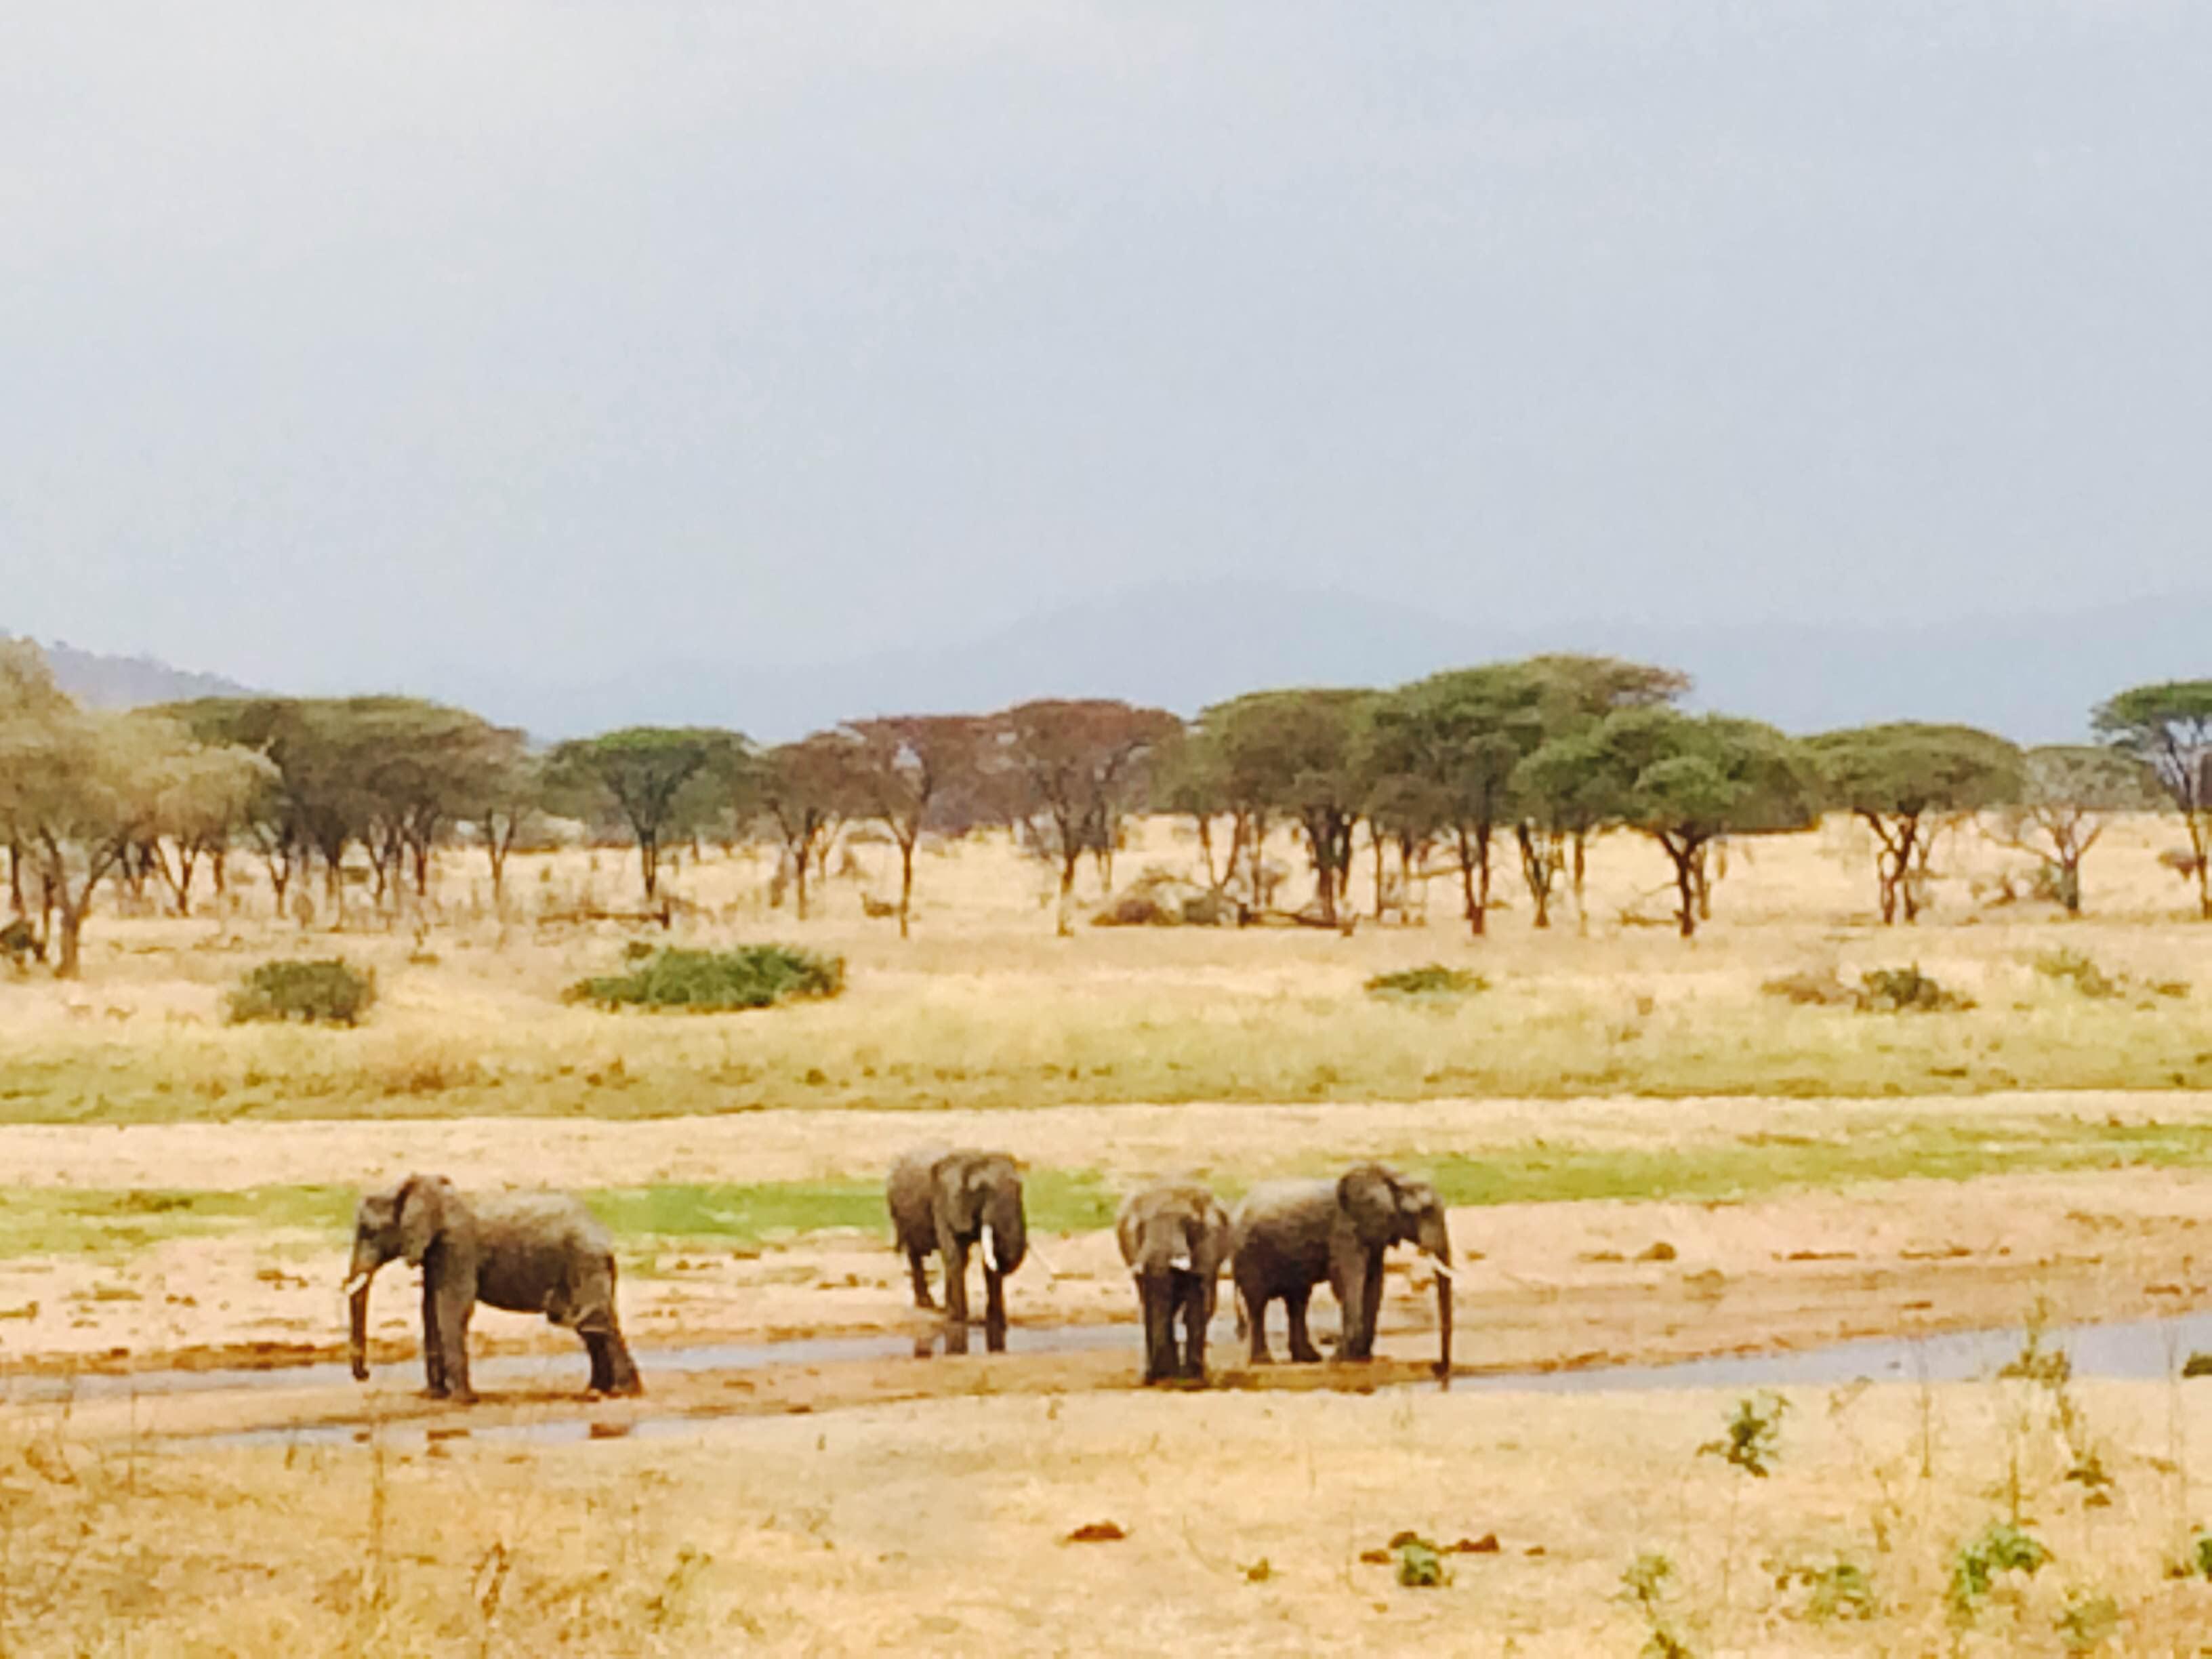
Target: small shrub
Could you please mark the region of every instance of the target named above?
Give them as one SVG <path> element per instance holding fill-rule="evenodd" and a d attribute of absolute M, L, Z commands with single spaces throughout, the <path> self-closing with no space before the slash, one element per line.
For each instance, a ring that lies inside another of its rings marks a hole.
<path fill-rule="evenodd" d="M 1118 896 L 1092 916 L 1092 925 L 1099 927 L 1161 927 L 1179 925 L 1182 919 L 1180 906 L 1172 908 L 1148 892 L 1134 891 Z"/>
<path fill-rule="evenodd" d="M 1767 1478 L 1778 1455 L 1780 1425 L 1788 1409 L 1788 1401 L 1777 1395 L 1764 1392 L 1741 1399 L 1726 1422 L 1724 1438 L 1699 1446 L 1698 1455 L 1717 1455 L 1755 1478 Z"/>
<path fill-rule="evenodd" d="M 1397 1558 L 1395 1579 L 1401 1586 L 1411 1588 L 1439 1588 L 1449 1583 L 1441 1553 L 1432 1542 L 1419 1536 L 1401 1534 L 1395 1542 Z"/>
<path fill-rule="evenodd" d="M 1692 1659 L 1693 1650 L 1674 1628 L 1665 1604 L 1666 1586 L 1675 1572 L 1672 1562 L 1663 1554 L 1647 1552 L 1638 1555 L 1620 1577 L 1628 1597 L 1646 1622 L 1648 1635 L 1642 1650 L 1644 1659 Z"/>
<path fill-rule="evenodd" d="M 1863 974 L 1857 1001 L 1862 1011 L 1875 1012 L 1934 1012 L 1971 1009 L 1974 1005 L 1971 999 L 1948 990 L 1913 964 L 1903 968 L 1871 969 Z"/>
<path fill-rule="evenodd" d="M 2045 1348 L 2039 1321 L 2028 1325 L 2020 1351 L 1996 1372 L 1999 1378 L 2030 1381 L 2054 1389 L 2061 1388 L 2071 1378 L 2070 1356 L 2063 1347 Z"/>
<path fill-rule="evenodd" d="M 2001 1522 L 1990 1523 L 1977 1537 L 1960 1546 L 1954 1560 L 1950 1598 L 1954 1609 L 1969 1615 L 1990 1593 L 1998 1573 L 2019 1572 L 2031 1577 L 2050 1562 L 2051 1552 L 2031 1534 L 2015 1523 Z"/>
<path fill-rule="evenodd" d="M 2191 1554 L 2184 1570 L 2184 1576 L 2194 1575 L 2212 1581 L 2212 1534 L 2199 1532 L 2192 1540 Z"/>
<path fill-rule="evenodd" d="M 2123 981 L 2106 973 L 2089 956 L 2079 951 L 2061 947 L 2041 953 L 2033 962 L 2034 971 L 2046 979 L 2069 984 L 2081 995 L 2094 999 L 2106 999 L 2122 994 Z"/>
<path fill-rule="evenodd" d="M 779 945 L 763 945 L 722 951 L 662 949 L 624 974 L 584 980 L 570 988 L 568 999 L 604 1006 L 722 1012 L 767 1007 L 786 1000 L 835 997 L 844 988 L 844 959 Z"/>
<path fill-rule="evenodd" d="M 1859 994 L 1845 985 L 1832 969 L 1817 973 L 1803 971 L 1768 980 L 1761 985 L 1761 994 L 1780 999 L 1797 1006 L 1835 1006 L 1855 1005 Z"/>
<path fill-rule="evenodd" d="M 285 1020 L 356 1026 L 375 1000 L 374 978 L 370 971 L 356 969 L 341 958 L 325 960 L 269 962 L 258 965 L 228 996 L 225 1013 L 229 1023 Z"/>
<path fill-rule="evenodd" d="M 1375 975 L 1365 981 L 1364 988 L 1372 994 L 1416 997 L 1449 997 L 1477 994 L 1488 988 L 1487 981 L 1477 974 L 1437 963 L 1430 963 L 1417 967 Z"/>
<path fill-rule="evenodd" d="M 2121 1622 L 2118 1603 L 2109 1595 L 2083 1595 L 2076 1592 L 2054 1626 L 2069 1655 L 2092 1653 L 2114 1639 L 2120 1632 Z"/>
<path fill-rule="evenodd" d="M 1869 1572 L 1855 1563 L 1840 1557 L 1830 1565 L 1819 1567 L 1799 1565 L 1784 1567 L 1776 1576 L 1776 1587 L 1779 1591 L 1800 1587 L 1808 1592 L 1802 1616 L 1813 1623 L 1875 1619 L 1881 1611 Z"/>

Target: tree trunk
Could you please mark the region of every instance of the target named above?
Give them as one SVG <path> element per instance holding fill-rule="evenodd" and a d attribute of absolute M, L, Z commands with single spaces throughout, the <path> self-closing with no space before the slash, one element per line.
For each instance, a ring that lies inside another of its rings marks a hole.
<path fill-rule="evenodd" d="M 20 917 L 25 914 L 21 875 L 21 851 L 19 845 L 11 841 L 7 847 L 9 871 L 9 897 L 11 914 Z"/>
<path fill-rule="evenodd" d="M 58 957 L 54 971 L 58 980 L 74 980 L 79 977 L 81 964 L 81 934 L 83 918 L 82 912 L 72 900 L 64 895 L 58 906 Z"/>
<path fill-rule="evenodd" d="M 1659 838 L 1674 866 L 1678 895 L 1678 932 L 1684 939 L 1693 938 L 1698 922 L 1698 887 L 1697 867 L 1703 842 L 1680 841 L 1664 836 Z"/>
<path fill-rule="evenodd" d="M 1062 858 L 1058 885 L 1056 932 L 1059 937 L 1071 937 L 1073 933 L 1072 908 L 1080 851 L 1071 843 L 1063 830 Z"/>
<path fill-rule="evenodd" d="M 657 895 L 659 874 L 659 845 L 657 835 L 641 830 L 638 835 L 638 845 L 645 900 L 649 905 Z"/>
<path fill-rule="evenodd" d="M 808 840 L 803 839 L 793 847 L 795 871 L 795 919 L 803 923 L 807 918 L 808 870 L 811 852 Z"/>
<path fill-rule="evenodd" d="M 1526 884 L 1534 905 L 1534 928 L 1547 929 L 1550 927 L 1549 902 L 1556 869 L 1547 841 L 1540 844 L 1534 831 L 1524 822 L 1516 826 L 1516 832 Z"/>
<path fill-rule="evenodd" d="M 898 917 L 901 939 L 909 938 L 910 902 L 913 883 L 915 839 L 906 839 L 900 842 L 902 877 Z"/>
<path fill-rule="evenodd" d="M 1481 939 L 1486 933 L 1487 847 L 1482 850 L 1482 890 L 1479 894 L 1476 884 L 1476 852 L 1466 827 L 1462 826 L 1457 831 L 1464 912 L 1472 936 Z"/>
<path fill-rule="evenodd" d="M 1218 889 L 1220 884 L 1217 880 L 1209 814 L 1200 812 L 1194 814 L 1199 847 L 1202 856 L 1207 887 L 1211 890 Z"/>
<path fill-rule="evenodd" d="M 1370 846 L 1372 854 L 1374 892 L 1374 916 L 1378 924 L 1384 919 L 1386 889 L 1385 842 L 1383 836 L 1370 824 Z"/>
<path fill-rule="evenodd" d="M 2199 891 L 2201 920 L 2212 922 L 2212 857 L 2207 857 L 2212 851 L 2212 814 L 2191 811 L 2185 815 L 2196 858 L 2196 873 Z"/>

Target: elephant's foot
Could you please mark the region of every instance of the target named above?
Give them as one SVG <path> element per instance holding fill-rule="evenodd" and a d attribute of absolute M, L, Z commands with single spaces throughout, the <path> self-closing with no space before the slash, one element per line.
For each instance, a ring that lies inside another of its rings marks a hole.
<path fill-rule="evenodd" d="M 1310 1344 L 1292 1346 L 1290 1356 L 1291 1363 L 1307 1364 L 1322 1363 L 1322 1355 Z"/>

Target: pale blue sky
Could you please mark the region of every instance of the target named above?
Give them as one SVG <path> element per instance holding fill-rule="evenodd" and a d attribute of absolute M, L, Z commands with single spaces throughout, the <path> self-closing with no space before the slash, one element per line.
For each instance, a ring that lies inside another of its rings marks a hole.
<path fill-rule="evenodd" d="M 2148 0 L 1627 0 L 1389 5 L 944 0 L 307 4 L 192 3 L 10 7 L 0 42 L 0 626 L 293 687 L 531 684 L 635 673 L 666 651 L 690 660 L 847 658 L 1155 582 L 1223 575 L 1354 589 L 1475 623 L 1893 619 L 2057 607 L 2204 582 L 2212 463 L 2212 6 Z"/>

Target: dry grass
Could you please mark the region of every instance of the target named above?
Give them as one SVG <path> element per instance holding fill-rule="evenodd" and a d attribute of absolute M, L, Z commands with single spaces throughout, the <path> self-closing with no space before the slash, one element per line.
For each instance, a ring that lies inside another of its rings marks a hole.
<path fill-rule="evenodd" d="M 620 959 L 620 928 L 501 923 L 483 909 L 467 856 L 454 854 L 426 950 L 410 919 L 333 938 L 241 915 L 199 923 L 100 921 L 84 986 L 0 986 L 1 1121 L 46 1122 L 514 1115 L 629 1118 L 793 1108 L 990 1109 L 1130 1102 L 1411 1100 L 1474 1096 L 1917 1095 L 2008 1090 L 2212 1087 L 2212 930 L 2178 921 L 2182 890 L 2155 863 L 2163 825 L 2128 823 L 2100 852 L 2101 918 L 2071 925 L 2028 906 L 1975 907 L 1965 890 L 1998 855 L 1966 839 L 1931 923 L 1911 931 L 1867 925 L 1862 850 L 1843 826 L 1740 849 L 1718 890 L 1718 917 L 1694 944 L 1620 921 L 1662 873 L 1636 842 L 1618 837 L 1600 848 L 1587 937 L 1569 925 L 1540 935 L 1508 910 L 1485 942 L 1466 940 L 1441 890 L 1427 927 L 1368 928 L 1352 939 L 1297 930 L 1091 929 L 1054 939 L 1039 872 L 991 837 L 924 860 L 921 936 L 908 944 L 858 915 L 861 881 L 832 882 L 822 918 L 801 925 L 765 908 L 766 864 L 744 855 L 688 867 L 676 878 L 695 903 L 675 937 L 704 945 L 775 936 L 848 957 L 851 988 L 836 1002 L 759 1013 L 694 1018 L 617 1015 L 562 1005 L 561 988 Z M 280 951 L 337 951 L 375 968 L 385 1000 L 362 1030 L 222 1028 L 220 997 L 247 966 Z M 1974 1000 L 1972 1011 L 1887 1018 L 1762 995 L 1764 983 L 1913 964 Z M 522 860 L 520 908 L 611 898 L 629 874 L 611 854 Z M 1480 973 L 1492 988 L 1463 999 L 1372 998 L 1361 990 L 1370 978 L 1432 963 Z M 2097 998 L 2035 966 L 2063 945 L 2129 991 Z M 1154 824 L 1122 868 L 1188 860 L 1169 825 Z"/>
<path fill-rule="evenodd" d="M 1686 1652 L 2051 1654 L 2075 1651 L 2192 1652 L 2212 1618 L 2212 1583 L 2167 1575 L 2191 1553 L 2212 1469 L 2212 1396 L 2156 1386 L 2021 1382 L 1794 1392 L 1768 1479 L 1698 1454 L 1735 1402 L 1714 1394 L 1592 1398 L 1465 1395 L 1112 1396 L 944 1401 L 737 1424 L 702 1438 L 538 1447 L 482 1441 L 185 1454 L 86 1446 L 44 1428 L 12 1437 L 0 1468 L 0 1642 L 15 1653 L 140 1652 L 774 1652 L 1309 1653 L 1325 1638 L 1385 1652 L 1637 1653 L 1651 1628 L 1621 1581 L 1639 1555 L 1671 1564 L 1657 1612 Z M 1994 1522 L 2018 1521 L 2051 1553 L 2042 1572 L 2005 1576 L 1966 1609 L 1952 1596 L 1961 1546 Z M 1404 1529 L 1443 1543 L 1496 1538 L 1495 1553 L 1447 1553 L 1448 1584 L 1415 1590 L 1362 1558 Z M 1867 1601 L 1824 1617 L 1808 1579 L 1844 1562 L 1863 1576 Z M 1120 1541 L 1066 1543 L 1077 1528 L 1112 1522 Z"/>

